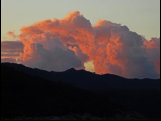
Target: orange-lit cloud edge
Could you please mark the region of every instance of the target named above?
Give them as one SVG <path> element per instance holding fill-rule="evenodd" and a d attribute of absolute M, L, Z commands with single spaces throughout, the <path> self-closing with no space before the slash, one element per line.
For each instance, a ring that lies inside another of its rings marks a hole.
<path fill-rule="evenodd" d="M 118 24 L 105 20 L 99 20 L 96 25 L 92 25 L 89 20 L 84 17 L 79 11 L 74 11 L 61 20 L 55 19 L 51 20 L 49 19 L 41 21 L 29 26 L 22 27 L 20 35 L 15 35 L 12 31 L 7 33 L 14 37 L 19 37 L 23 44 L 24 45 L 23 52 L 20 53 L 21 63 L 31 67 L 36 67 L 42 69 L 48 70 L 61 71 L 66 70 L 70 68 L 85 69 L 89 71 L 94 71 L 98 74 L 102 74 L 111 73 L 126 77 L 133 78 L 143 78 L 147 77 L 154 78 L 160 76 L 160 38 L 153 38 L 149 41 L 148 41 L 140 35 L 136 33 L 129 30 L 126 26 L 122 26 Z"/>

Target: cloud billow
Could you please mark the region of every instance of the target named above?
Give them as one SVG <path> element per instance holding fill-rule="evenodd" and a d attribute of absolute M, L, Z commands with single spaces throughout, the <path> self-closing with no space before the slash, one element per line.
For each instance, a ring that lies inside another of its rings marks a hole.
<path fill-rule="evenodd" d="M 126 77 L 133 78 L 158 78 L 160 75 L 160 46 L 157 44 L 160 43 L 160 38 L 152 38 L 152 40 L 148 41 L 140 35 L 136 33 L 129 30 L 128 27 L 108 21 L 104 20 L 99 20 L 96 25 L 92 25 L 84 16 L 79 13 L 79 10 L 69 14 L 64 18 L 60 20 L 57 19 L 40 21 L 30 26 L 22 27 L 19 37 L 22 41 L 24 48 L 23 52 L 20 55 L 23 63 L 29 66 L 35 67 L 47 70 L 63 71 L 72 68 L 84 69 L 84 62 L 92 61 L 94 65 L 94 69 L 96 73 L 101 74 L 111 73 Z"/>

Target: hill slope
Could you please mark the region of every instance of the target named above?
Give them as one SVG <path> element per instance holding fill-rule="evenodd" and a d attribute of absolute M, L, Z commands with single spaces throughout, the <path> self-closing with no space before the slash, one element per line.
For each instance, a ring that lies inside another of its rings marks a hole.
<path fill-rule="evenodd" d="M 1 66 L 1 106 L 1 110 L 4 117 L 21 115 L 38 116 L 42 115 L 46 116 L 51 115 L 56 115 L 77 114 L 83 114 L 85 113 L 101 117 L 113 117 L 124 112 L 128 113 L 132 110 L 141 114 L 148 118 L 158 119 L 160 110 L 160 92 L 159 94 L 160 86 L 160 79 L 156 80 L 146 79 L 141 80 L 135 79 L 128 79 L 113 75 L 108 74 L 100 76 L 93 73 L 87 72 L 83 70 L 77 71 L 73 69 L 68 70 L 64 72 L 49 72 L 37 69 L 32 69 L 18 64 L 2 63 Z M 119 106 L 118 105 L 126 106 L 126 108 Z M 135 116 L 135 118 L 139 115 Z"/>

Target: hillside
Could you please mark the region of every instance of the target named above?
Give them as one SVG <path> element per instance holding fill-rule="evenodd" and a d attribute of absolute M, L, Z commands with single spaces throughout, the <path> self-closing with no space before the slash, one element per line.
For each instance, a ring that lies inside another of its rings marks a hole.
<path fill-rule="evenodd" d="M 151 79 L 128 79 L 114 75 L 109 74 L 103 75 L 99 75 L 81 70 L 78 71 L 73 69 L 68 70 L 64 72 L 49 72 L 37 69 L 28 68 L 22 65 L 16 64 L 6 63 L 2 63 L 1 66 L 1 107 L 2 117 L 30 116 L 34 117 L 37 116 L 48 116 L 79 115 L 84 115 L 86 114 L 98 117 L 102 117 L 108 119 L 112 118 L 116 119 L 118 115 L 124 119 L 128 117 L 137 119 L 140 118 L 159 119 L 160 108 L 160 79 L 153 80 Z"/>

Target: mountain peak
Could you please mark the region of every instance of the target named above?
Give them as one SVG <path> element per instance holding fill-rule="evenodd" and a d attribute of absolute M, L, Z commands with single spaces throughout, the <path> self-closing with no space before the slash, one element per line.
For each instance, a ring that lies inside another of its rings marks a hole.
<path fill-rule="evenodd" d="M 71 68 L 65 71 L 66 72 L 72 72 L 77 71 L 73 68 Z"/>

